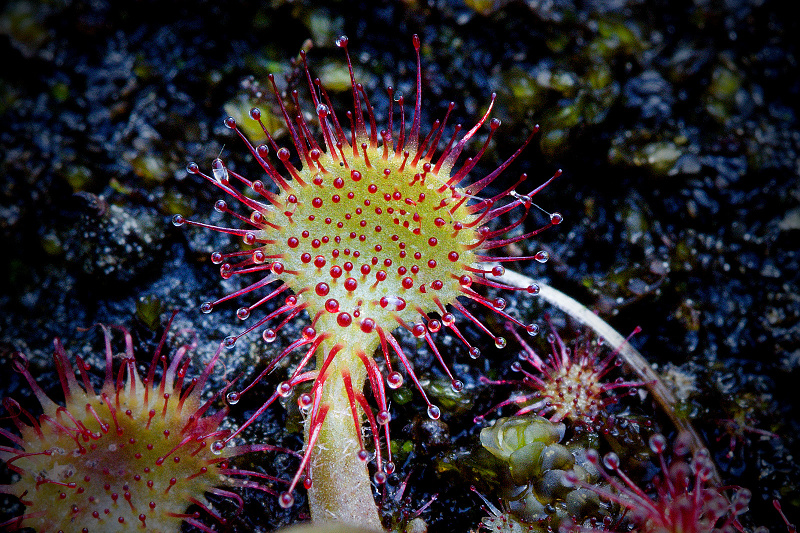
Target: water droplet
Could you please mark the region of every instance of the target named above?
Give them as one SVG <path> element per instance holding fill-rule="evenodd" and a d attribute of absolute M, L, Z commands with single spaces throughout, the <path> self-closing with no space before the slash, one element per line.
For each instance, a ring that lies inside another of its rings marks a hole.
<path fill-rule="evenodd" d="M 379 485 L 380 485 L 385 483 L 387 479 L 387 475 L 383 472 L 377 472 L 374 476 L 374 482 Z"/>
<path fill-rule="evenodd" d="M 563 473 L 561 482 L 564 487 L 571 488 L 575 487 L 579 480 L 577 475 L 572 469 Z"/>
<path fill-rule="evenodd" d="M 441 413 L 439 408 L 438 407 L 434 405 L 430 405 L 427 410 L 427 414 L 431 419 L 436 420 L 440 417 Z"/>
<path fill-rule="evenodd" d="M 503 337 L 496 337 L 495 340 L 495 346 L 499 349 L 505 348 L 507 344 L 507 340 Z"/>
<path fill-rule="evenodd" d="M 317 105 L 316 111 L 318 115 L 323 116 L 323 117 L 328 115 L 329 113 L 329 109 L 327 105 L 321 103 Z"/>
<path fill-rule="evenodd" d="M 172 222 L 174 226 L 179 227 L 185 224 L 186 220 L 183 216 L 179 214 L 175 214 L 172 218 Z"/>
<path fill-rule="evenodd" d="M 291 507 L 294 503 L 294 499 L 291 493 L 287 492 L 282 492 L 279 498 L 279 504 L 282 508 L 287 509 Z"/>
<path fill-rule="evenodd" d="M 369 455 L 367 451 L 363 449 L 361 449 L 357 454 L 358 459 L 362 461 L 362 462 L 366 462 L 369 458 Z"/>
<path fill-rule="evenodd" d="M 377 413 L 376 417 L 378 424 L 383 425 L 387 424 L 391 419 L 391 416 L 389 412 L 385 410 L 382 410 Z"/>
<path fill-rule="evenodd" d="M 313 402 L 313 399 L 311 395 L 307 393 L 303 393 L 298 399 L 298 406 L 302 409 L 306 409 L 310 408 Z"/>
<path fill-rule="evenodd" d="M 237 310 L 236 314 L 237 316 L 240 320 L 244 320 L 248 318 L 250 314 L 250 309 L 246 307 L 242 307 Z"/>
<path fill-rule="evenodd" d="M 533 323 L 526 325 L 525 328 L 526 332 L 531 336 L 535 336 L 539 333 L 540 329 L 538 325 Z"/>
<path fill-rule="evenodd" d="M 563 221 L 563 217 L 561 213 L 557 212 L 553 212 L 550 216 L 551 223 L 554 225 L 558 225 L 559 224 Z"/>
<path fill-rule="evenodd" d="M 526 290 L 529 294 L 534 295 L 538 294 L 540 291 L 540 287 L 536 284 L 530 284 L 526 289 Z"/>
<path fill-rule="evenodd" d="M 237 338 L 234 336 L 227 336 L 223 341 L 223 345 L 228 349 L 232 349 L 235 345 Z"/>
<path fill-rule="evenodd" d="M 210 302 L 204 302 L 200 307 L 201 312 L 205 314 L 211 313 L 213 309 L 213 304 Z"/>
<path fill-rule="evenodd" d="M 661 454 L 666 450 L 667 446 L 667 442 L 664 436 L 660 434 L 654 434 L 649 440 L 649 445 L 651 449 L 654 453 Z"/>
<path fill-rule="evenodd" d="M 234 405 L 238 403 L 240 399 L 240 394 L 237 392 L 231 392 L 226 395 L 227 404 Z"/>
<path fill-rule="evenodd" d="M 392 461 L 387 461 L 385 464 L 385 472 L 390 475 L 395 472 L 395 465 Z"/>
<path fill-rule="evenodd" d="M 218 200 L 215 202 L 214 209 L 218 212 L 223 213 L 226 211 L 227 207 L 227 203 L 223 200 Z"/>
<path fill-rule="evenodd" d="M 442 317 L 442 323 L 446 326 L 451 326 L 455 321 L 455 316 L 451 313 L 445 313 Z"/>
<path fill-rule="evenodd" d="M 278 389 L 278 393 L 283 397 L 288 397 L 291 393 L 292 389 L 292 385 L 288 382 L 284 381 L 279 384 Z"/>
<path fill-rule="evenodd" d="M 451 387 L 454 392 L 460 392 L 463 390 L 464 386 L 463 382 L 459 380 L 455 380 L 451 383 Z"/>
<path fill-rule="evenodd" d="M 213 176 L 216 181 L 223 184 L 227 184 L 229 180 L 228 170 L 222 164 L 220 160 L 214 160 L 216 161 L 220 161 L 220 164 L 217 166 L 213 166 L 212 171 Z"/>
<path fill-rule="evenodd" d="M 620 460 L 617 454 L 613 452 L 608 452 L 603 458 L 603 464 L 607 469 L 612 470 L 616 470 L 620 464 Z"/>
<path fill-rule="evenodd" d="M 469 354 L 470 358 L 475 359 L 479 358 L 481 354 L 481 350 L 476 347 L 471 347 L 469 350 Z"/>
<path fill-rule="evenodd" d="M 537 262 L 542 263 L 546 263 L 549 259 L 549 254 L 547 251 L 541 250 L 535 254 L 534 258 Z"/>
<path fill-rule="evenodd" d="M 387 385 L 392 389 L 396 389 L 403 385 L 403 377 L 399 372 L 395 371 L 388 375 L 387 380 Z"/>
<path fill-rule="evenodd" d="M 212 443 L 210 448 L 213 454 L 218 455 L 220 455 L 225 447 L 225 445 L 223 441 L 216 441 Z"/>
<path fill-rule="evenodd" d="M 497 310 L 501 310 L 505 309 L 506 305 L 506 300 L 502 298 L 498 297 L 493 300 L 492 303 L 493 308 Z"/>
<path fill-rule="evenodd" d="M 277 336 L 275 330 L 271 328 L 266 328 L 262 333 L 262 338 L 265 342 L 270 343 L 274 342 L 276 340 Z"/>

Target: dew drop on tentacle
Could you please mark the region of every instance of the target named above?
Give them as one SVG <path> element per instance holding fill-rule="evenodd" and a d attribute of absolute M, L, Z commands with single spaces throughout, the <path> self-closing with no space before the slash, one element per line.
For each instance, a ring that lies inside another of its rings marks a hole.
<path fill-rule="evenodd" d="M 220 455 L 225 447 L 225 443 L 222 441 L 215 441 L 211 444 L 210 448 L 213 454 L 218 455 Z"/>
<path fill-rule="evenodd" d="M 549 254 L 547 251 L 541 250 L 536 253 L 534 257 L 535 260 L 540 263 L 546 263 L 549 259 Z"/>
<path fill-rule="evenodd" d="M 403 377 L 399 372 L 395 371 L 390 373 L 387 377 L 387 385 L 392 389 L 396 389 L 402 386 L 403 382 Z"/>
<path fill-rule="evenodd" d="M 224 348 L 231 349 L 235 346 L 237 340 L 237 336 L 227 336 L 223 341 Z"/>
<path fill-rule="evenodd" d="M 237 392 L 229 392 L 226 396 L 226 400 L 229 405 L 234 405 L 238 403 L 240 399 L 240 394 Z"/>
<path fill-rule="evenodd" d="M 302 409 L 306 409 L 310 408 L 313 402 L 313 397 L 309 393 L 305 393 L 300 395 L 298 399 L 298 406 Z"/>
<path fill-rule="evenodd" d="M 212 174 L 215 180 L 219 183 L 223 184 L 227 184 L 229 180 L 229 177 L 227 169 L 221 159 L 217 158 L 212 161 Z"/>
<path fill-rule="evenodd" d="M 376 418 L 378 424 L 383 425 L 387 424 L 391 420 L 391 416 L 389 412 L 385 410 L 382 410 L 377 413 Z"/>
<path fill-rule="evenodd" d="M 282 508 L 287 509 L 291 507 L 294 503 L 294 498 L 290 492 L 282 492 L 279 497 L 279 504 Z"/>
<path fill-rule="evenodd" d="M 277 334 L 274 329 L 270 328 L 266 328 L 262 333 L 262 338 L 265 342 L 270 343 L 274 342 L 277 338 Z"/>
<path fill-rule="evenodd" d="M 435 405 L 430 405 L 427 410 L 428 417 L 432 419 L 433 420 L 438 420 L 441 414 L 440 408 Z"/>

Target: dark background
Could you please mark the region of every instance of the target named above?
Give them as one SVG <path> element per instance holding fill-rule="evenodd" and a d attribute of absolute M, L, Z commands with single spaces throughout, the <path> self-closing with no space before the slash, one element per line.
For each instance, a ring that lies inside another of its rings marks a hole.
<path fill-rule="evenodd" d="M 509 181 L 525 170 L 536 184 L 563 167 L 564 175 L 536 199 L 545 210 L 563 212 L 565 223 L 525 247 L 550 251 L 549 264 L 518 266 L 584 302 L 624 334 L 641 325 L 633 344 L 675 382 L 688 383 L 679 408 L 705 436 L 726 483 L 749 487 L 754 495 L 747 524 L 785 529 L 770 502 L 780 497 L 789 517 L 800 522 L 796 389 L 800 371 L 798 244 L 800 237 L 797 20 L 783 1 L 638 1 L 300 2 L 28 1 L 17 0 L 0 7 L 0 360 L 6 368 L 14 350 L 25 352 L 48 392 L 58 388 L 50 357 L 53 336 L 62 337 L 74 353 L 96 353 L 97 334 L 76 331 L 97 322 L 123 324 L 133 331 L 142 360 L 148 359 L 170 309 L 181 307 L 177 328 L 192 328 L 199 337 L 198 358 L 207 358 L 222 337 L 243 329 L 234 316 L 235 304 L 205 316 L 196 311 L 200 303 L 231 291 L 232 282 L 221 283 L 207 255 L 228 241 L 217 236 L 174 228 L 168 221 L 174 212 L 212 222 L 215 193 L 183 170 L 194 159 L 204 168 L 220 153 L 245 173 L 255 172 L 242 147 L 221 124 L 227 114 L 245 114 L 254 103 L 268 110 L 275 100 L 255 94 L 272 71 L 282 84 L 301 48 L 307 47 L 312 70 L 333 86 L 344 71 L 343 54 L 332 43 L 346 33 L 357 73 L 383 123 L 388 105 L 383 87 L 392 84 L 409 97 L 413 94 L 414 58 L 410 35 L 418 33 L 423 44 L 423 126 L 442 116 L 450 100 L 457 103 L 453 121 L 471 125 L 497 91 L 495 113 L 504 121 L 475 175 L 488 172 L 517 148 L 537 122 L 543 132 L 505 176 Z M 437 475 L 430 465 L 455 452 L 421 429 L 419 402 L 395 397 L 394 435 L 413 449 L 401 472 L 412 477 L 402 499 L 384 502 L 390 512 L 411 512 L 439 494 L 422 515 L 434 532 L 475 529 L 483 512 L 463 479 Z M 479 374 L 505 375 L 510 354 L 488 350 L 484 361 L 470 365 L 460 348 L 444 351 L 479 402 L 474 409 L 454 409 L 442 422 L 462 451 L 476 441 L 472 416 L 509 393 L 475 383 Z M 288 513 L 260 494 L 248 494 L 245 512 L 233 523 L 234 530 L 268 530 L 303 517 L 302 501 Z M 301 448 L 297 419 L 277 409 L 248 438 Z M 253 336 L 229 354 L 226 364 L 232 373 L 255 367 L 293 336 L 291 325 L 272 348 Z M 18 398 L 31 397 L 19 375 L 2 372 L 0 393 Z M 232 420 L 240 423 L 260 401 L 243 399 Z M 20 510 L 2 496 L 0 522 Z M 276 470 L 289 476 L 295 465 L 277 458 Z M 337 92 L 341 110 L 349 106 L 347 92 Z"/>

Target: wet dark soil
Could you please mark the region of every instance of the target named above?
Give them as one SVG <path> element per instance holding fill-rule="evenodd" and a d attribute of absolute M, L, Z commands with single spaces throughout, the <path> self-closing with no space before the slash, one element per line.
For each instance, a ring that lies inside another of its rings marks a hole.
<path fill-rule="evenodd" d="M 243 328 L 234 315 L 236 304 L 203 316 L 198 305 L 237 286 L 221 280 L 207 256 L 228 241 L 213 235 L 174 228 L 169 219 L 174 212 L 212 221 L 215 192 L 184 171 L 189 160 L 205 166 L 220 153 L 245 174 L 257 171 L 239 143 L 221 123 L 225 115 L 245 114 L 253 103 L 270 110 L 273 101 L 256 93 L 271 71 L 282 84 L 301 48 L 307 48 L 312 69 L 333 87 L 344 71 L 343 57 L 333 40 L 346 33 L 355 65 L 381 120 L 387 113 L 386 84 L 413 95 L 414 58 L 410 35 L 418 33 L 422 41 L 423 125 L 443 115 L 450 100 L 457 102 L 453 121 L 471 125 L 496 91 L 495 115 L 504 121 L 475 174 L 489 172 L 513 152 L 538 122 L 543 132 L 503 178 L 511 181 L 524 170 L 536 185 L 561 167 L 565 174 L 535 200 L 545 210 L 562 212 L 565 222 L 525 247 L 549 251 L 550 263 L 515 266 L 584 302 L 623 333 L 642 327 L 633 344 L 680 390 L 680 408 L 705 437 L 726 484 L 747 486 L 754 494 L 747 525 L 786 530 L 770 502 L 778 497 L 790 518 L 800 522 L 798 382 L 800 375 L 800 144 L 797 22 L 786 3 L 755 0 L 720 2 L 530 2 L 497 0 L 373 2 L 109 1 L 12 0 L 0 9 L 0 120 L 0 359 L 6 369 L 14 351 L 24 351 L 49 392 L 59 388 L 50 357 L 53 337 L 61 337 L 74 353 L 97 353 L 98 334 L 77 331 L 98 322 L 124 325 L 133 332 L 142 361 L 148 360 L 171 309 L 181 308 L 176 327 L 196 331 L 200 359 L 208 359 L 222 338 Z M 455 343 L 444 354 L 467 384 L 469 402 L 453 402 L 440 427 L 420 419 L 421 403 L 396 396 L 393 426 L 409 487 L 394 501 L 404 477 L 393 479 L 383 505 L 389 514 L 408 516 L 438 495 L 420 515 L 433 531 L 469 531 L 484 513 L 466 478 L 440 466 L 475 445 L 477 429 L 471 418 L 509 393 L 477 384 L 478 375 L 504 376 L 518 346 L 488 352 L 482 362 L 470 363 Z M 269 495 L 245 491 L 245 511 L 231 520 L 231 531 L 267 531 L 304 518 L 303 505 L 283 512 Z M 276 409 L 247 438 L 300 449 L 297 413 Z M 296 328 L 268 347 L 256 335 L 230 352 L 225 364 L 232 374 L 259 367 Z M 0 377 L 0 395 L 31 399 L 30 391 L 19 375 L 6 371 Z M 266 386 L 232 412 L 234 423 L 243 421 L 269 390 Z M 20 511 L 10 499 L 0 498 L 0 522 Z M 296 466 L 289 460 L 274 465 L 287 478 Z M 347 92 L 333 93 L 347 109 Z M 232 505 L 221 502 L 223 513 L 233 517 Z"/>

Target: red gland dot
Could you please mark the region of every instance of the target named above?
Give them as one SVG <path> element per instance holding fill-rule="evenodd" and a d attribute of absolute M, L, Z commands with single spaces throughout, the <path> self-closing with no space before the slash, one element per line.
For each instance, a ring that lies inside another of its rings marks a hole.
<path fill-rule="evenodd" d="M 352 322 L 352 318 L 350 314 L 346 312 L 340 312 L 337 317 L 337 324 L 341 327 L 349 327 Z"/>
<path fill-rule="evenodd" d="M 344 283 L 344 286 L 347 291 L 355 291 L 358 285 L 356 280 L 353 278 L 347 278 Z"/>
<path fill-rule="evenodd" d="M 340 177 L 336 177 L 338 178 L 334 179 L 333 184 L 335 188 L 340 189 L 344 187 L 344 180 Z"/>
<path fill-rule="evenodd" d="M 279 275 L 283 273 L 284 271 L 284 266 L 281 262 L 276 262 L 271 265 L 271 270 L 274 274 Z"/>
<path fill-rule="evenodd" d="M 329 292 L 329 285 L 323 282 L 321 282 L 316 285 L 315 290 L 316 294 L 319 296 L 326 296 Z"/>
<path fill-rule="evenodd" d="M 380 282 L 380 281 L 384 281 L 387 277 L 387 273 L 383 270 L 381 270 L 376 273 L 376 280 Z"/>
<path fill-rule="evenodd" d="M 459 259 L 459 255 L 457 252 L 453 251 L 452 251 L 448 254 L 448 258 L 451 262 L 455 262 Z"/>
<path fill-rule="evenodd" d="M 459 278 L 459 284 L 463 287 L 467 287 L 471 286 L 472 282 L 472 277 L 468 275 L 464 275 Z"/>
<path fill-rule="evenodd" d="M 295 248 L 299 245 L 299 241 L 300 240 L 295 237 L 290 237 L 287 241 L 287 245 L 291 248 Z"/>
<path fill-rule="evenodd" d="M 365 264 L 360 267 L 360 270 L 363 275 L 367 275 L 369 274 L 371 270 L 370 266 Z"/>
<path fill-rule="evenodd" d="M 362 176 L 360 172 L 356 170 L 352 170 L 351 173 L 351 178 L 355 181 L 357 182 L 361 180 Z"/>
<path fill-rule="evenodd" d="M 374 330 L 376 325 L 374 320 L 370 318 L 364 318 L 360 324 L 361 331 L 365 333 L 372 333 Z"/>
<path fill-rule="evenodd" d="M 437 245 L 438 243 L 438 241 L 436 237 L 430 237 L 428 241 L 429 246 L 433 247 Z"/>
<path fill-rule="evenodd" d="M 428 267 L 432 269 L 435 268 L 436 268 L 437 264 L 436 260 L 432 259 L 431 258 L 428 262 Z"/>
<path fill-rule="evenodd" d="M 322 207 L 323 203 L 322 199 L 319 197 L 317 197 L 312 200 L 312 205 L 314 208 L 318 208 Z"/>
<path fill-rule="evenodd" d="M 404 277 L 401 283 L 404 289 L 410 289 L 412 288 L 414 283 L 412 278 L 408 277 Z"/>
<path fill-rule="evenodd" d="M 374 184 L 372 184 L 368 186 L 368 192 L 372 194 L 374 194 L 376 193 L 378 189 L 376 185 Z"/>
<path fill-rule="evenodd" d="M 320 255 L 317 255 L 314 260 L 314 264 L 317 268 L 321 268 L 325 266 L 326 265 L 326 261 L 324 257 Z"/>
<path fill-rule="evenodd" d="M 301 261 L 306 264 L 312 261 L 312 257 L 310 253 L 303 253 L 300 258 L 301 258 Z"/>
<path fill-rule="evenodd" d="M 446 223 L 445 219 L 441 218 L 442 217 L 437 217 L 434 221 L 435 226 L 438 227 L 442 227 L 447 224 Z"/>
<path fill-rule="evenodd" d="M 434 280 L 431 284 L 431 288 L 434 290 L 441 290 L 443 287 L 443 282 L 440 280 Z"/>
<path fill-rule="evenodd" d="M 338 300 L 334 299 L 328 299 L 325 304 L 325 308 L 327 312 L 333 313 L 337 312 L 339 308 L 339 304 Z"/>
<path fill-rule="evenodd" d="M 342 274 L 342 268 L 338 266 L 335 266 L 331 267 L 330 272 L 331 277 L 335 279 L 339 278 Z"/>

